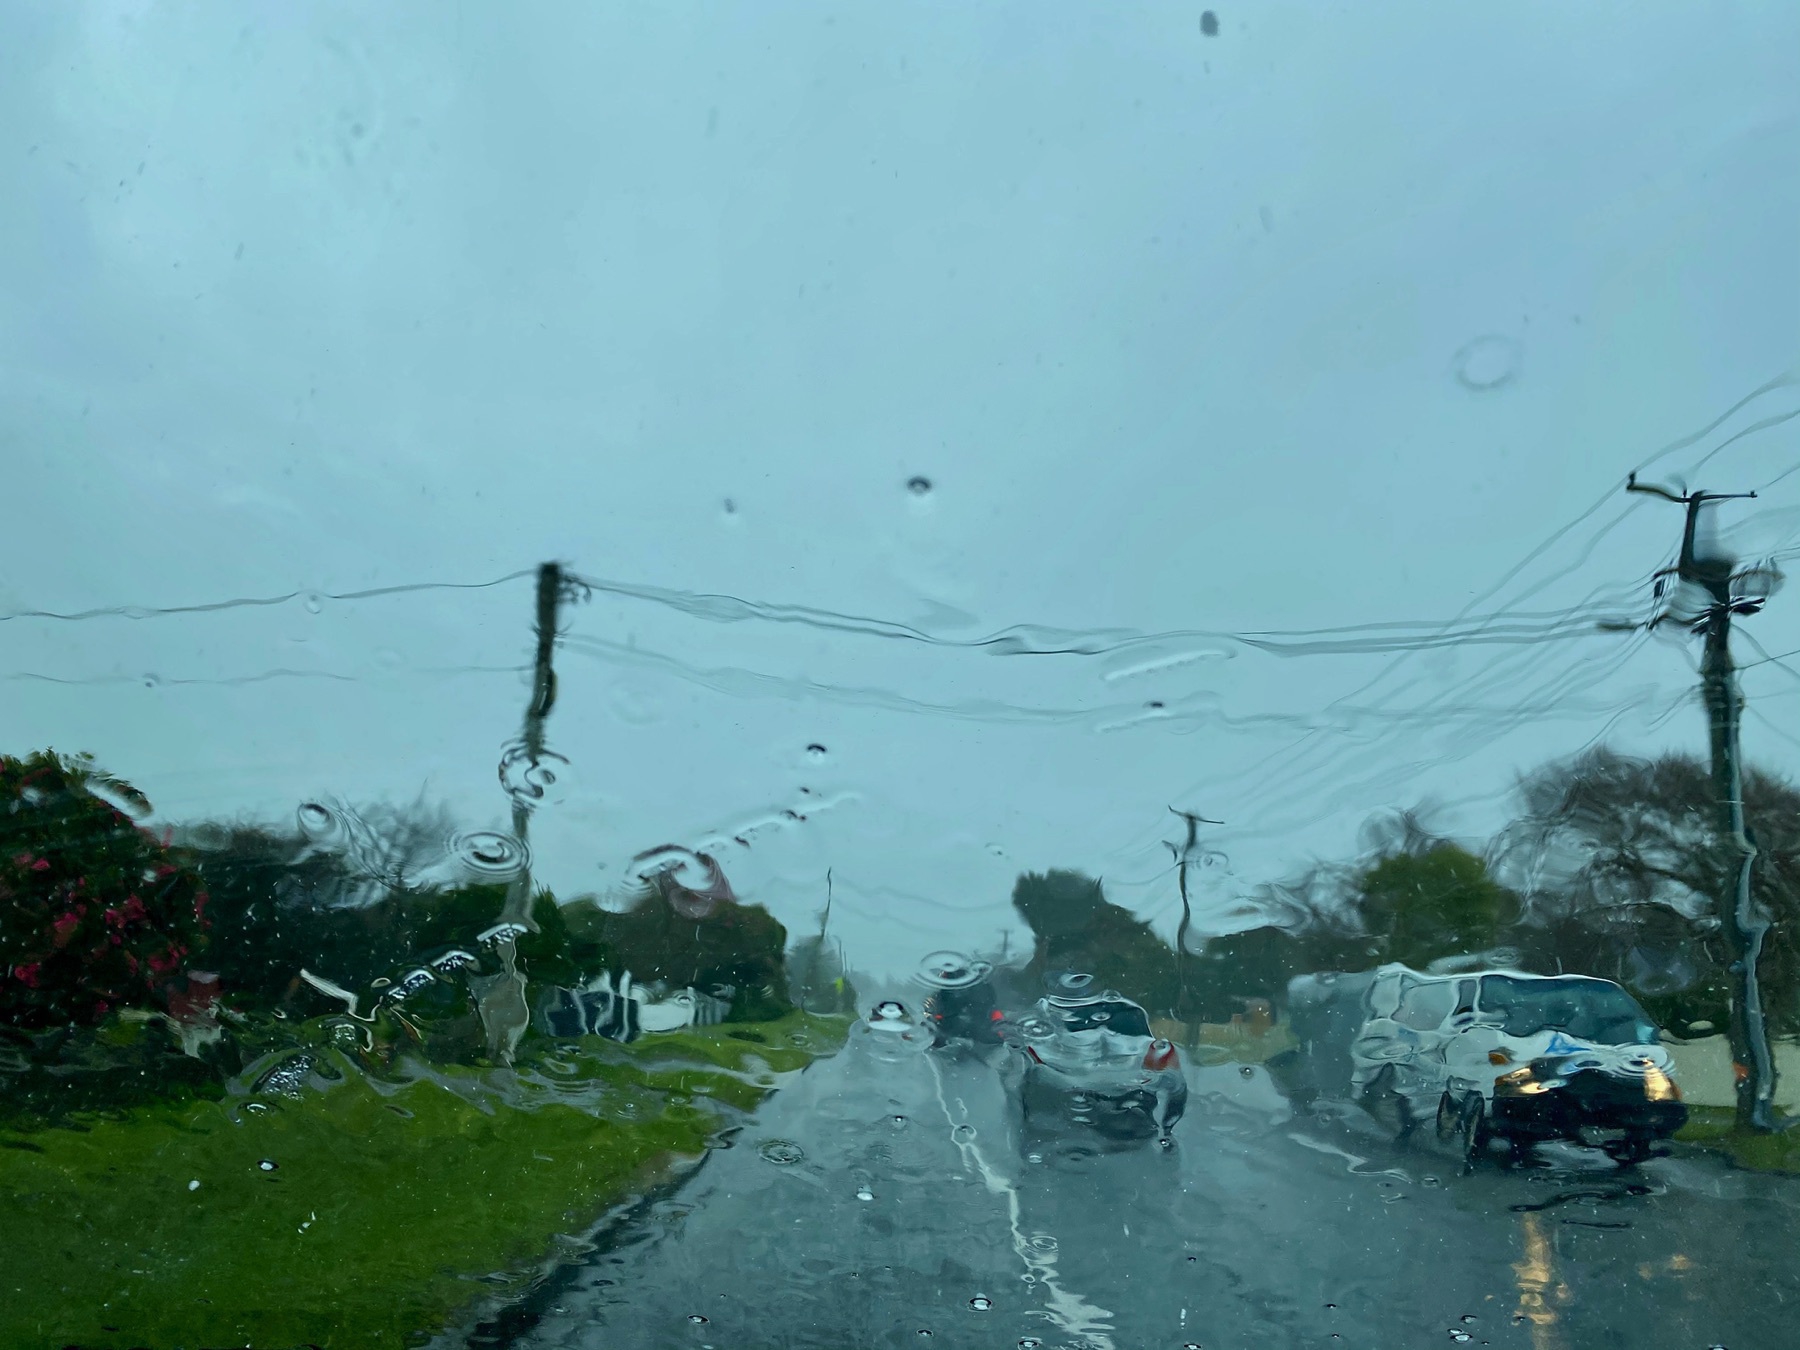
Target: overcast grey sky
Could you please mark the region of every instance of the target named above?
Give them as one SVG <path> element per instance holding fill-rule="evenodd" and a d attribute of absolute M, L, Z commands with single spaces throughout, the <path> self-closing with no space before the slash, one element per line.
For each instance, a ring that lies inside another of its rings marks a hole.
<path fill-rule="evenodd" d="M 573 610 L 549 741 L 573 763 L 573 786 L 533 824 L 541 877 L 565 895 L 602 887 L 641 848 L 725 839 L 718 856 L 740 894 L 805 924 L 834 868 L 841 933 L 860 966 L 900 968 L 930 949 L 993 941 L 1017 871 L 1066 864 L 1104 875 L 1115 898 L 1171 926 L 1170 804 L 1217 816 L 1202 922 L 1241 925 L 1237 896 L 1320 855 L 1344 855 L 1372 811 L 1437 799 L 1446 825 L 1478 836 L 1501 820 L 1515 773 L 1606 734 L 1626 748 L 1705 743 L 1683 642 L 1608 633 L 1515 645 L 1457 642 L 1409 656 L 1238 642 L 1233 634 L 1367 624 L 1376 645 L 1436 632 L 1392 626 L 1473 612 L 1645 617 L 1648 574 L 1673 554 L 1679 512 L 1616 491 L 1638 463 L 1719 491 L 1763 486 L 1800 462 L 1800 256 L 1800 5 L 1222 3 L 1212 37 L 1192 4 L 171 4 L 137 1 L 0 7 L 0 452 L 12 505 L 0 542 L 0 612 L 173 605 L 301 591 L 290 603 L 181 616 L 0 622 L 0 743 L 92 750 L 176 819 L 237 813 L 284 819 L 306 798 L 444 798 L 475 827 L 505 818 L 494 765 L 525 704 L 531 583 L 347 601 L 330 594 L 424 581 L 484 581 L 554 558 L 652 597 L 603 594 Z M 1800 676 L 1771 663 L 1750 670 L 1752 755 L 1800 771 Z M 1728 513 L 1748 551 L 1800 542 L 1800 473 Z M 908 624 L 930 642 L 752 617 L 697 594 Z M 1098 655 L 1033 655 L 965 644 L 1020 623 L 1076 631 Z M 1800 648 L 1800 593 L 1746 625 L 1774 653 Z"/>

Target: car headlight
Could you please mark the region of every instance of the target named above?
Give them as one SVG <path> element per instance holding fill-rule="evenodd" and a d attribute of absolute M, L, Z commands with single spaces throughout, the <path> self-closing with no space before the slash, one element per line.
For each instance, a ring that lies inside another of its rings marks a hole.
<path fill-rule="evenodd" d="M 1529 1065 L 1500 1076 L 1495 1079 L 1495 1095 L 1500 1096 L 1527 1095 L 1537 1095 L 1547 1092 L 1553 1084 L 1538 1080 Z"/>
<path fill-rule="evenodd" d="M 1658 1102 L 1681 1101 L 1681 1095 L 1678 1087 L 1665 1071 L 1653 1066 L 1646 1069 L 1644 1080 L 1646 1101 Z"/>

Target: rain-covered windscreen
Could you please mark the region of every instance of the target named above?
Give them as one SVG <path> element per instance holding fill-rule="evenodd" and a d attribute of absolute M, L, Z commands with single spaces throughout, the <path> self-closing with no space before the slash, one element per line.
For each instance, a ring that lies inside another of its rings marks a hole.
<path fill-rule="evenodd" d="M 1489 974 L 1480 980 L 1479 1013 L 1485 1019 L 1496 1019 L 1506 1036 L 1528 1037 L 1546 1030 L 1561 1031 L 1576 1039 L 1602 1045 L 1654 1045 L 1659 1039 L 1658 1030 L 1641 1007 L 1619 986 L 1601 981 L 1577 979 L 1525 979 Z"/>
<path fill-rule="evenodd" d="M 1403 1350 L 1756 1350 L 1793 1344 L 1800 1283 L 1800 601 L 1783 583 L 1800 552 L 1800 2 L 1625 5 L 1508 0 L 727 0 L 12 0 L 0 18 L 0 1350 Z M 1507 1029 L 1613 1043 L 1588 1074 L 1534 1074 Z"/>

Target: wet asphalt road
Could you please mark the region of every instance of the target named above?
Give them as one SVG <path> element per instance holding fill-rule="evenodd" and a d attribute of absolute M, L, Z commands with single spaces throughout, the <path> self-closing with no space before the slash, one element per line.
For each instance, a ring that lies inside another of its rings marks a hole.
<path fill-rule="evenodd" d="M 1390 1350 L 1463 1344 L 1523 1350 L 1781 1350 L 1800 1345 L 1800 1183 L 1737 1172 L 1710 1158 L 1675 1156 L 1622 1172 L 1597 1154 L 1556 1148 L 1525 1170 L 1486 1164 L 1469 1173 L 1430 1144 L 1397 1145 L 1354 1110 L 1294 1118 L 1262 1070 L 1229 1065 L 1191 1070 L 1192 1095 L 1173 1150 L 1093 1151 L 1079 1135 L 1049 1147 L 1017 1141 L 994 1068 L 971 1056 L 883 1051 L 881 1038 L 855 1035 L 843 1054 L 814 1066 L 776 1096 L 673 1197 L 652 1206 L 538 1301 L 535 1324 L 503 1340 L 515 1350 L 797 1347 L 1032 1347 Z"/>

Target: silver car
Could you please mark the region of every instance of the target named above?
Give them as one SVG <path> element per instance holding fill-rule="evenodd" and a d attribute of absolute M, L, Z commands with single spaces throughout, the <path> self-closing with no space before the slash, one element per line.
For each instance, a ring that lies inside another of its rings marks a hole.
<path fill-rule="evenodd" d="M 1005 1069 L 1028 1135 L 1069 1125 L 1091 1130 L 1112 1140 L 1157 1140 L 1166 1147 L 1187 1103 L 1188 1088 L 1179 1052 L 1173 1044 L 1152 1034 L 1145 1009 L 1114 991 L 1053 993 L 1039 1000 L 1031 1011 L 1008 1024 L 1005 1035 L 1010 1048 Z"/>
<path fill-rule="evenodd" d="M 1348 1095 L 1406 1135 L 1427 1123 L 1471 1159 L 1485 1152 L 1490 1141 L 1504 1141 L 1519 1155 L 1536 1142 L 1561 1138 L 1598 1145 L 1620 1162 L 1636 1162 L 1686 1121 L 1670 1056 L 1653 1021 L 1621 986 L 1587 976 L 1547 976 L 1500 970 L 1434 976 L 1391 964 L 1363 974 L 1301 977 L 1290 984 L 1290 1022 L 1301 1044 L 1303 1074 L 1295 1083 L 1313 1092 Z"/>

